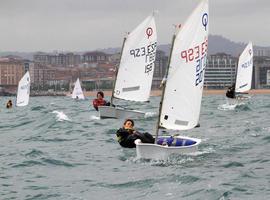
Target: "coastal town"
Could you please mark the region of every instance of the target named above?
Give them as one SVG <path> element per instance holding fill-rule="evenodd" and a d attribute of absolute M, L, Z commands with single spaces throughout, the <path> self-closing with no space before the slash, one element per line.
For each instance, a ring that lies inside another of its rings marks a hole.
<path fill-rule="evenodd" d="M 70 93 L 77 78 L 81 80 L 83 90 L 87 95 L 92 91 L 103 90 L 111 91 L 115 78 L 115 73 L 120 61 L 120 48 L 111 53 L 103 51 L 92 51 L 81 53 L 71 52 L 65 53 L 53 52 L 51 53 L 37 52 L 33 54 L 33 59 L 26 59 L 20 56 L 12 55 L 2 56 L 0 59 L 0 95 L 15 95 L 18 83 L 26 71 L 30 71 L 31 87 L 31 95 L 66 95 Z M 222 53 L 222 48 L 218 53 L 208 55 L 207 63 L 205 71 L 205 77 L 204 86 L 206 90 L 224 90 L 235 82 L 235 74 L 237 66 L 238 57 L 226 53 Z M 254 66 L 252 80 L 252 89 L 270 89 L 270 50 L 265 48 L 254 47 Z M 160 83 L 165 74 L 168 61 L 168 52 L 157 49 L 156 55 L 154 73 L 152 85 L 152 90 L 159 90 Z"/>

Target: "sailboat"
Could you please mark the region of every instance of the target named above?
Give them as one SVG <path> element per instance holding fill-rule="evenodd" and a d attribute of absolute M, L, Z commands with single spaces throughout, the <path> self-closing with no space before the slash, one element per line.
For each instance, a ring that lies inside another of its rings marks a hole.
<path fill-rule="evenodd" d="M 84 100 L 85 99 L 80 83 L 79 78 L 76 79 L 78 80 L 76 80 L 74 88 L 72 94 L 72 98 L 75 99 L 82 99 Z"/>
<path fill-rule="evenodd" d="M 202 0 L 201 2 L 193 12 L 183 26 L 178 26 L 172 40 L 171 50 L 166 75 L 166 80 L 163 86 L 162 95 L 159 110 L 159 116 L 156 129 L 155 144 L 142 143 L 140 139 L 135 140 L 137 156 L 138 158 L 155 159 L 166 159 L 172 154 L 183 154 L 197 151 L 198 146 L 201 142 L 201 139 L 200 139 L 177 135 L 172 136 L 170 135 L 159 135 L 160 130 L 169 132 L 170 131 L 190 130 L 198 125 L 201 103 L 204 79 L 204 74 L 207 60 L 208 26 L 209 19 L 208 10 L 208 0 Z"/>
<path fill-rule="evenodd" d="M 149 100 L 154 70 L 154 66 L 157 43 L 156 25 L 155 24 L 154 14 L 149 16 L 131 32 L 125 37 L 122 47 L 121 53 L 120 64 L 117 70 L 112 94 L 110 102 L 111 106 L 99 106 L 99 114 L 100 118 L 126 118 L 130 117 L 134 118 L 140 117 L 144 117 L 145 113 L 141 111 L 135 110 L 129 110 L 125 108 L 118 106 L 113 106 L 113 100 L 118 99 L 130 101 L 142 102 L 146 102 Z"/>
<path fill-rule="evenodd" d="M 239 58 L 238 63 L 236 75 L 236 80 L 235 84 L 227 90 L 226 96 L 230 98 L 241 100 L 250 98 L 247 96 L 245 96 L 246 92 L 251 89 L 252 78 L 253 66 L 253 47 L 252 42 L 249 42 L 245 49 L 244 50 L 241 54 Z"/>
<path fill-rule="evenodd" d="M 16 106 L 24 106 L 28 105 L 29 101 L 30 89 L 30 75 L 28 70 L 19 82 L 17 92 L 16 102 Z"/>

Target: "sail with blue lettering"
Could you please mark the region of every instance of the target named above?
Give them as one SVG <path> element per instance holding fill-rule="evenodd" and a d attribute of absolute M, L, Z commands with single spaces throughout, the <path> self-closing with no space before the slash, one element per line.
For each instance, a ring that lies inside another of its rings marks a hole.
<path fill-rule="evenodd" d="M 242 53 L 239 58 L 238 64 L 236 81 L 235 92 L 238 93 L 245 92 L 251 89 L 252 78 L 253 64 L 253 47 L 251 42 L 249 42 L 249 43 L 246 47 Z"/>
<path fill-rule="evenodd" d="M 28 105 L 29 101 L 30 89 L 30 75 L 28 70 L 19 82 L 17 91 L 16 106 L 24 106 Z"/>
<path fill-rule="evenodd" d="M 164 97 L 161 108 L 160 122 L 159 126 L 168 129 L 181 130 L 185 130 L 193 128 L 198 124 L 201 104 L 202 94 L 204 82 L 204 76 L 207 58 L 208 33 L 209 29 L 208 0 L 202 0 L 187 20 L 184 25 L 181 26 L 175 36 L 175 38 L 171 52 L 170 64 L 164 91 Z"/>
<path fill-rule="evenodd" d="M 149 100 L 154 70 L 154 65 L 156 52 L 157 42 L 157 37 L 155 21 L 154 14 L 149 16 L 138 26 L 131 32 L 127 36 L 122 50 L 121 59 L 116 79 L 113 97 L 120 99 L 143 102 Z"/>

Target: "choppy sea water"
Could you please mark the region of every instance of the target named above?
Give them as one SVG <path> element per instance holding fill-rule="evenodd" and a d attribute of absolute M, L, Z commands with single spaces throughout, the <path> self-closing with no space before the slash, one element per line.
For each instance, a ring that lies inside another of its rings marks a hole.
<path fill-rule="evenodd" d="M 124 199 L 185 199 L 190 200 L 196 199 L 219 200 L 252 199 L 261 200 L 270 199 L 270 95 L 255 95 L 246 103 L 231 109 L 219 109 L 227 103 L 222 95 L 210 95 L 203 98 L 200 120 L 200 128 L 182 132 L 182 134 L 203 139 L 198 152 L 191 155 L 180 156 L 171 158 L 165 161 L 137 160 L 135 149 L 122 149 L 117 142 L 114 134 L 124 121 L 112 119 L 100 120 L 91 106 L 91 97 L 85 101 L 76 101 L 66 97 L 34 97 L 30 99 L 30 104 L 25 107 L 15 107 L 9 110 L 4 107 L 8 98 L 0 97 L 0 200 L 15 199 L 66 199 L 70 200 L 93 199 Z M 148 112 L 148 118 L 135 120 L 135 125 L 139 130 L 153 133 L 156 126 L 159 97 L 151 97 L 151 103 L 133 103 L 132 108 Z M 126 102 L 120 102 L 125 107 Z"/>

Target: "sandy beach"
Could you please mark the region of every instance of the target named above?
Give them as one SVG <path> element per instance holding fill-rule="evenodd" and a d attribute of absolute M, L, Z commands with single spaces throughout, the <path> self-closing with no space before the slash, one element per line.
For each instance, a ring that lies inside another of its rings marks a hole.
<path fill-rule="evenodd" d="M 226 90 L 209 90 L 205 89 L 204 88 L 203 95 L 225 95 Z M 260 94 L 270 94 L 270 89 L 257 89 L 255 90 L 251 90 L 247 93 L 251 94 L 255 94 L 253 95 Z M 151 96 L 160 96 L 161 94 L 161 90 L 152 90 L 151 92 Z M 96 96 L 97 91 L 86 91 L 88 92 L 84 92 L 85 96 Z M 103 91 L 105 96 L 111 96 L 111 91 Z"/>

